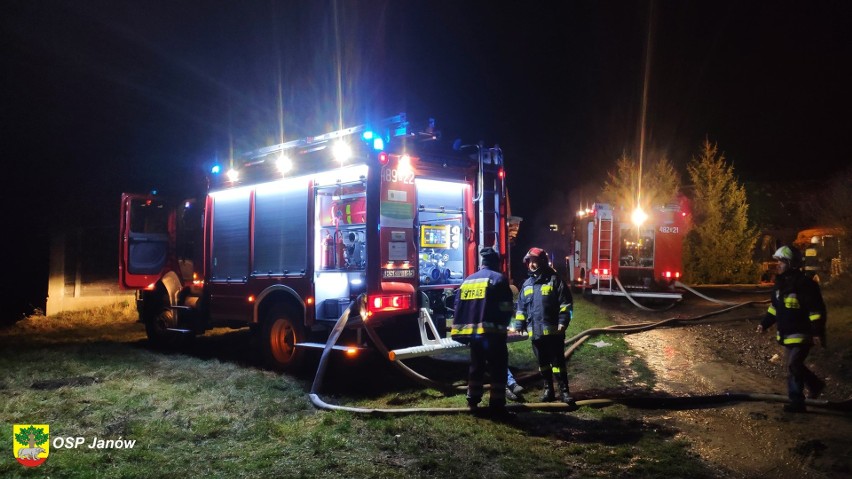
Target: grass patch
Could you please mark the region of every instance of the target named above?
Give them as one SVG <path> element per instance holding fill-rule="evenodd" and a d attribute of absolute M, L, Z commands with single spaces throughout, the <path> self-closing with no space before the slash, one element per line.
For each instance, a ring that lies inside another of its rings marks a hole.
<path fill-rule="evenodd" d="M 6 373 L 0 383 L 0 430 L 11 431 L 12 424 L 49 424 L 51 437 L 85 437 L 85 444 L 77 449 L 51 447 L 49 459 L 37 469 L 25 469 L 8 455 L 0 463 L 1 477 L 108 478 L 169 478 L 191 471 L 193 476 L 220 477 L 555 477 L 641 476 L 646 477 L 713 477 L 714 473 L 691 454 L 687 443 L 674 438 L 673 432 L 618 405 L 601 410 L 585 408 L 575 413 L 534 412 L 521 414 L 512 423 L 499 423 L 466 415 L 367 415 L 314 409 L 307 398 L 308 381 L 264 370 L 252 362 L 251 355 L 239 356 L 233 351 L 246 350 L 247 336 L 239 332 L 200 338 L 185 354 L 150 350 L 131 307 L 120 307 L 49 317 L 30 317 L 0 331 L 0 365 Z M 365 357 L 355 363 L 331 362 L 322 395 L 330 402 L 367 407 L 457 407 L 464 404 L 464 393 L 448 396 L 412 383 L 378 358 Z M 569 363 L 573 383 L 601 389 L 620 385 L 624 360 L 634 358 L 618 336 L 605 336 L 612 347 L 598 348 L 584 344 Z M 569 334 L 608 323 L 592 304 L 579 302 Z M 466 373 L 466 354 L 444 360 L 424 359 L 419 364 L 439 364 L 443 379 L 463 383 Z M 512 368 L 536 369 L 528 341 L 510 346 Z M 135 440 L 134 448 L 100 449 L 87 447 L 95 440 Z"/>
<path fill-rule="evenodd" d="M 574 390 L 576 385 L 583 389 L 606 389 L 621 388 L 626 386 L 654 388 L 654 375 L 640 357 L 632 352 L 623 337 L 623 333 L 600 333 L 592 336 L 576 349 L 568 361 L 569 383 Z M 566 338 L 570 338 L 592 329 L 607 327 L 614 324 L 600 308 L 582 298 L 576 297 L 574 307 L 574 316 L 566 332 Z M 509 344 L 510 358 L 510 368 L 515 369 L 537 371 L 538 367 L 529 341 Z M 599 347 L 592 344 L 600 341 L 607 345 Z"/>

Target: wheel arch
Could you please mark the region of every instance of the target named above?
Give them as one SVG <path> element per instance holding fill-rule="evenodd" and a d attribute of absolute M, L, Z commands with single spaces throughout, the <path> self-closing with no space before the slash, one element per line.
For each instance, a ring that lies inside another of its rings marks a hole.
<path fill-rule="evenodd" d="M 182 287 L 181 282 L 174 271 L 169 271 L 156 282 L 151 289 L 145 289 L 141 291 L 142 303 L 139 309 L 140 319 L 144 319 L 151 314 L 160 308 L 164 307 L 177 305 L 178 297 Z M 169 304 L 165 304 L 165 298 L 168 298 Z"/>
<path fill-rule="evenodd" d="M 178 304 L 178 297 L 183 287 L 181 281 L 174 271 L 169 271 L 160 280 L 168 295 L 170 303 L 173 306 Z"/>
<path fill-rule="evenodd" d="M 252 322 L 254 324 L 261 324 L 273 308 L 280 305 L 285 307 L 294 314 L 301 318 L 303 326 L 305 322 L 306 310 L 305 303 L 301 296 L 293 289 L 285 285 L 274 285 L 267 288 L 258 295 L 255 306 Z"/>

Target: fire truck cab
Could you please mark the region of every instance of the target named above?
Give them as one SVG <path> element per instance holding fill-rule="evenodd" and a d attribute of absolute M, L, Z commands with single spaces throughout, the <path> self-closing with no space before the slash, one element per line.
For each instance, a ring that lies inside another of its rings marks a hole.
<path fill-rule="evenodd" d="M 681 293 L 673 284 L 682 276 L 682 245 L 688 229 L 688 215 L 686 209 L 677 203 L 655 207 L 648 215 L 647 219 L 638 226 L 632 222 L 628 212 L 605 203 L 595 203 L 592 208 L 579 211 L 573 226 L 573 249 L 568 258 L 568 269 L 572 285 L 582 290 L 584 294 L 612 296 L 627 296 L 673 300 L 681 299 Z"/>
<path fill-rule="evenodd" d="M 171 344 L 218 326 L 249 327 L 262 338 L 264 359 L 273 368 L 286 371 L 299 367 L 306 348 L 321 347 L 332 327 L 346 314 L 350 320 L 342 343 L 334 348 L 354 352 L 372 345 L 361 329 L 368 321 L 397 359 L 463 346 L 444 337 L 455 291 L 464 278 L 478 268 L 477 245 L 493 246 L 502 253 L 504 273 L 508 268 L 507 205 L 502 150 L 478 145 L 445 145 L 431 123 L 424 131 L 413 131 L 404 113 L 373 124 L 365 124 L 250 151 L 234 162 L 234 169 L 212 176 L 206 198 L 174 202 L 152 195 L 123 194 L 121 202 L 120 255 L 120 285 L 137 291 L 137 309 L 151 341 Z"/>

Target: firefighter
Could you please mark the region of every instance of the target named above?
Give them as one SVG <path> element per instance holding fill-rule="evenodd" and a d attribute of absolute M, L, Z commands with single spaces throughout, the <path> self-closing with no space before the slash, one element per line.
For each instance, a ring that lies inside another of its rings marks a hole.
<path fill-rule="evenodd" d="M 817 399 L 827 385 L 806 367 L 805 360 L 813 344 L 825 346 L 825 334 L 826 310 L 819 285 L 808 277 L 801 271 L 802 262 L 801 253 L 793 246 L 783 246 L 774 253 L 773 258 L 778 260 L 777 275 L 771 295 L 771 303 L 765 316 L 756 329 L 759 334 L 776 324 L 776 336 L 778 343 L 785 347 L 786 355 L 788 395 L 790 403 L 784 405 L 783 410 L 787 412 L 806 412 L 804 389 L 809 391 L 808 398 Z"/>
<path fill-rule="evenodd" d="M 491 383 L 488 413 L 494 418 L 508 418 L 509 414 L 506 409 L 506 386 L 508 365 L 507 332 L 512 314 L 512 295 L 507 277 L 498 271 L 500 263 L 499 253 L 491 247 L 481 249 L 482 266 L 479 271 L 464 280 L 457 292 L 451 337 L 456 341 L 470 345 L 470 360 L 467 397 L 468 406 L 475 412 L 480 412 L 478 407 L 483 395 L 483 382 L 486 369 L 490 377 Z"/>
<path fill-rule="evenodd" d="M 539 364 L 539 369 L 544 381 L 544 390 L 541 402 L 553 402 L 556 398 L 553 386 L 554 375 L 558 385 L 561 399 L 572 411 L 577 408 L 576 402 L 570 395 L 564 354 L 565 331 L 573 315 L 573 299 L 569 289 L 562 278 L 550 265 L 548 256 L 544 249 L 532 247 L 523 259 L 528 269 L 529 276 L 522 286 L 518 299 L 514 327 L 522 332 L 531 329 L 532 347 Z"/>

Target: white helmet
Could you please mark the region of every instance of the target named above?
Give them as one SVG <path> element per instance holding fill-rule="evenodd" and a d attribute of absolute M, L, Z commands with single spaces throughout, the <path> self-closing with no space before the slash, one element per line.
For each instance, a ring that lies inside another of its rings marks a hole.
<path fill-rule="evenodd" d="M 781 260 L 786 262 L 793 268 L 799 268 L 801 261 L 801 254 L 799 250 L 792 246 L 785 245 L 776 250 L 776 251 L 773 255 L 773 259 Z"/>

